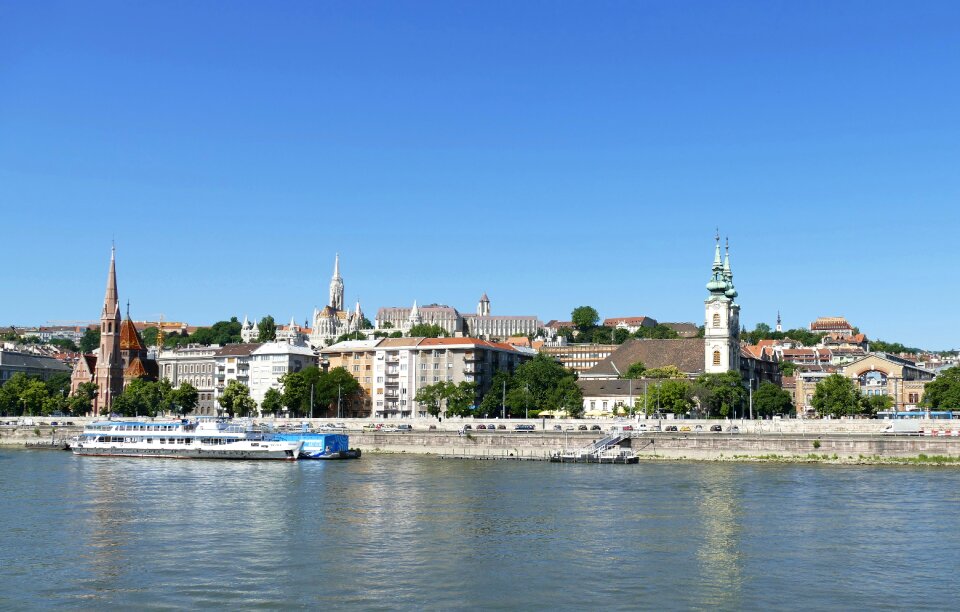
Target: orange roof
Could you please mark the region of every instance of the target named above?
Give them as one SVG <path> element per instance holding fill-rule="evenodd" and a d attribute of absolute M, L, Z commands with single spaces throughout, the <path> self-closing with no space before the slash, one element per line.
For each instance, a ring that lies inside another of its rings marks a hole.
<path fill-rule="evenodd" d="M 130 363 L 123 375 L 126 378 L 139 378 L 147 376 L 146 370 L 142 362 L 139 357 L 135 357 Z"/>
<path fill-rule="evenodd" d="M 131 320 L 128 318 L 122 321 L 120 332 L 120 346 L 121 350 L 146 350 L 138 334 L 135 326 Z"/>

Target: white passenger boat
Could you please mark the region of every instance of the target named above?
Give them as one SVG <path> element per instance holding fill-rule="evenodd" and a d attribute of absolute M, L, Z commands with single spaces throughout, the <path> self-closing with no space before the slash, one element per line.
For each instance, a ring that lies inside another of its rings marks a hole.
<path fill-rule="evenodd" d="M 245 420 L 230 421 L 213 417 L 200 417 L 195 420 L 149 421 L 104 421 L 89 423 L 71 449 L 76 455 L 209 459 L 265 459 L 296 460 L 304 442 L 293 440 L 278 440 L 269 432 Z"/>

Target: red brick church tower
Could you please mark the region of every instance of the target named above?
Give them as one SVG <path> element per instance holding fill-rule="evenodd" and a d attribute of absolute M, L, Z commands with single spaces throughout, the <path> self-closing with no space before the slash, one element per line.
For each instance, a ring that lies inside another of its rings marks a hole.
<path fill-rule="evenodd" d="M 123 373 L 120 349 L 121 317 L 116 278 L 115 261 L 115 248 L 112 249 L 100 326 L 100 345 L 96 363 L 96 379 L 98 386 L 98 394 L 95 410 L 101 413 L 111 411 L 113 399 L 123 391 Z"/>

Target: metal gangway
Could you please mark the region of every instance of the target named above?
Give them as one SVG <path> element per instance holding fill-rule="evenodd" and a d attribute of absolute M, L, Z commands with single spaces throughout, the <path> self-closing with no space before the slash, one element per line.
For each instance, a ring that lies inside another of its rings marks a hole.
<path fill-rule="evenodd" d="M 581 448 L 575 452 L 579 455 L 599 455 L 611 447 L 619 445 L 620 442 L 630 437 L 630 432 L 614 432 L 603 438 Z"/>

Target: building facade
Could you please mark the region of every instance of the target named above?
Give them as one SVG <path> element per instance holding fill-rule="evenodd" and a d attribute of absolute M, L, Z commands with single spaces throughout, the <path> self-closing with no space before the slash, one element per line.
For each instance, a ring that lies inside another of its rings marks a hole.
<path fill-rule="evenodd" d="M 372 416 L 372 400 L 374 385 L 374 370 L 376 354 L 376 347 L 380 340 L 358 340 L 341 342 L 320 351 L 321 366 L 328 370 L 341 367 L 347 371 L 357 380 L 362 390 L 362 396 L 358 398 L 341 398 L 340 416 L 348 418 L 362 418 Z"/>
<path fill-rule="evenodd" d="M 565 342 L 548 343 L 538 347 L 540 352 L 553 358 L 566 368 L 573 370 L 579 374 L 591 369 L 618 350 L 621 345 L 609 344 L 569 344 Z"/>
<path fill-rule="evenodd" d="M 221 349 L 220 345 L 205 346 L 192 344 L 171 349 L 162 349 L 158 355 L 158 361 L 160 377 L 169 381 L 173 388 L 177 388 L 184 383 L 189 383 L 198 390 L 198 404 L 193 414 L 207 416 L 217 414 L 215 401 L 216 383 L 216 352 Z"/>
<path fill-rule="evenodd" d="M 729 248 L 728 243 L 725 260 L 721 263 L 720 239 L 717 235 L 714 260 L 712 268 L 712 275 L 706 286 L 710 294 L 705 301 L 705 317 L 704 324 L 705 372 L 710 373 L 720 373 L 740 369 L 740 358 L 741 354 L 739 337 L 740 331 L 739 315 L 740 307 L 735 301 L 738 294 L 734 286 L 732 272 L 730 267 Z"/>
<path fill-rule="evenodd" d="M 318 365 L 318 357 L 310 347 L 291 344 L 286 342 L 276 341 L 263 344 L 251 352 L 249 363 L 249 383 L 250 395 L 260 407 L 268 389 L 272 388 L 282 392 L 282 385 L 279 379 L 287 373 L 299 372 L 305 368 Z"/>
<path fill-rule="evenodd" d="M 214 408 L 220 415 L 222 408 L 219 404 L 219 398 L 231 380 L 235 380 L 250 388 L 250 364 L 253 352 L 263 344 L 259 343 L 238 343 L 236 344 L 228 344 L 215 351 L 214 355 L 215 369 L 214 392 Z"/>
<path fill-rule="evenodd" d="M 344 364 L 369 394 L 372 416 L 379 418 L 403 418 L 428 416 L 428 409 L 414 400 L 420 388 L 443 382 L 457 384 L 464 382 L 476 383 L 476 404 L 490 388 L 493 375 L 499 371 L 513 372 L 519 365 L 533 356 L 535 352 L 509 345 L 471 338 L 386 338 L 373 341 L 342 342 L 322 351 L 322 356 L 329 361 L 331 367 Z"/>
<path fill-rule="evenodd" d="M 31 377 L 38 377 L 45 380 L 56 374 L 71 373 L 72 370 L 70 366 L 55 358 L 30 354 L 18 351 L 13 351 L 0 348 L 0 387 L 4 384 L 13 376 L 19 372 Z"/>
<path fill-rule="evenodd" d="M 934 379 L 936 374 L 932 371 L 919 367 L 911 361 L 885 353 L 872 353 L 860 359 L 837 368 L 835 372 L 852 380 L 859 393 L 867 396 L 878 395 L 889 396 L 893 401 L 892 409 L 899 411 L 916 410 L 923 398 L 925 385 Z M 816 412 L 812 402 L 817 383 L 833 372 L 797 371 L 794 402 L 799 416 L 813 416 Z"/>

